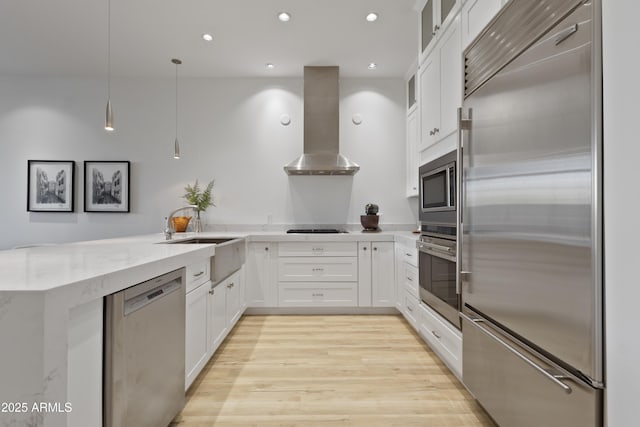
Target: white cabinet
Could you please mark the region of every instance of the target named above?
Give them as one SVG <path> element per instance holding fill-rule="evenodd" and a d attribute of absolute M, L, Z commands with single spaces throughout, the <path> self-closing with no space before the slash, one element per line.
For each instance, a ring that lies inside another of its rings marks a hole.
<path fill-rule="evenodd" d="M 461 15 L 462 49 L 464 50 L 492 19 L 506 2 L 506 0 L 468 0 L 462 7 Z"/>
<path fill-rule="evenodd" d="M 243 288 L 242 284 L 243 280 L 243 270 L 239 270 L 222 282 L 226 289 L 226 321 L 229 331 L 235 325 L 244 311 L 243 302 Z"/>
<path fill-rule="evenodd" d="M 419 68 L 420 106 L 420 151 L 456 132 L 457 128 L 457 108 L 461 105 L 462 97 L 462 85 L 463 81 L 460 34 L 459 14 L 439 39 L 432 52 L 426 58 Z"/>
<path fill-rule="evenodd" d="M 406 125 L 407 129 L 406 140 L 406 197 L 413 197 L 418 196 L 418 169 L 419 165 L 418 142 L 419 138 L 418 117 L 418 109 L 415 109 L 408 115 Z"/>
<path fill-rule="evenodd" d="M 278 278 L 279 282 L 301 281 L 318 282 L 334 282 L 357 281 L 358 273 L 358 265 L 356 257 L 328 257 L 303 256 L 301 257 L 280 257 L 278 261 Z"/>
<path fill-rule="evenodd" d="M 440 358 L 452 371 L 458 378 L 462 378 L 462 333 L 457 329 L 444 320 L 434 311 L 429 307 L 424 304 L 419 304 L 420 313 L 419 322 L 419 332 L 432 349 Z"/>
<path fill-rule="evenodd" d="M 228 331 L 226 309 L 227 292 L 226 291 L 225 283 L 224 281 L 214 286 L 210 286 L 209 292 L 208 323 L 208 353 L 210 357 L 215 352 L 226 336 Z"/>
<path fill-rule="evenodd" d="M 209 353 L 207 336 L 208 312 L 208 297 L 210 286 L 210 282 L 206 282 L 186 294 L 185 341 L 185 389 L 188 388 L 207 362 Z"/>
<path fill-rule="evenodd" d="M 248 307 L 277 307 L 278 300 L 277 295 L 277 243 L 259 243 L 255 242 L 247 244 L 247 261 L 245 265 L 245 285 L 246 303 Z"/>
<path fill-rule="evenodd" d="M 430 50 L 453 20 L 459 9 L 461 0 L 422 0 L 422 6 L 420 18 L 420 48 L 421 58 L 429 54 Z"/>
<path fill-rule="evenodd" d="M 306 283 L 308 282 L 288 282 L 279 284 L 279 307 L 336 307 L 355 306 L 358 297 L 356 282 Z"/>
<path fill-rule="evenodd" d="M 242 278 L 243 280 L 243 269 L 237 271 L 210 289 L 209 308 L 209 338 L 208 345 L 210 356 L 215 352 L 221 343 L 237 322 L 244 311 Z"/>
<path fill-rule="evenodd" d="M 279 242 L 278 247 L 277 272 L 278 280 L 278 290 L 277 295 L 279 307 L 352 307 L 358 305 L 358 251 L 356 242 Z"/>
<path fill-rule="evenodd" d="M 210 258 L 203 259 L 187 266 L 186 267 L 185 327 L 185 388 L 188 388 L 207 362 L 209 358 L 208 333 L 208 318 L 209 306 L 208 297 L 211 284 L 210 280 Z"/>
<path fill-rule="evenodd" d="M 395 307 L 395 277 L 394 242 L 359 242 L 358 265 L 358 306 L 363 307 Z"/>

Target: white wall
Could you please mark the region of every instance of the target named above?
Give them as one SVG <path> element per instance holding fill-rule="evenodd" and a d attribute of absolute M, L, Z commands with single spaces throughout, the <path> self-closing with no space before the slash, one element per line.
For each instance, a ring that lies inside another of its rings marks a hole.
<path fill-rule="evenodd" d="M 637 176 L 640 147 L 637 128 L 638 114 L 637 102 L 640 97 L 640 89 L 637 76 L 640 63 L 637 53 L 640 36 L 637 20 L 640 15 L 640 3 L 632 0 L 603 1 L 603 43 L 604 161 L 605 239 L 606 378 L 607 418 L 609 427 L 638 425 L 638 398 L 640 394 L 640 343 L 638 331 L 638 303 L 640 299 L 640 283 L 638 272 L 640 261 L 638 215 L 640 211 L 640 193 Z"/>
<path fill-rule="evenodd" d="M 341 79 L 341 152 L 361 165 L 361 171 L 353 177 L 288 177 L 281 168 L 302 153 L 302 79 L 180 79 L 179 125 L 182 159 L 173 160 L 174 118 L 174 79 L 121 78 L 113 80 L 111 97 L 114 110 L 116 132 L 109 134 L 102 130 L 107 89 L 104 80 L 0 76 L 0 145 L 2 149 L 0 160 L 0 196 L 4 229 L 0 241 L 0 249 L 26 243 L 73 241 L 162 231 L 162 218 L 182 203 L 183 187 L 197 178 L 204 183 L 215 178 L 214 197 L 216 205 L 203 215 L 206 224 L 339 224 L 358 224 L 366 202 L 379 203 L 385 224 L 416 224 L 416 201 L 404 198 L 405 120 L 403 79 Z M 76 160 L 75 213 L 38 213 L 26 211 L 27 164 L 28 160 Z M 131 160 L 131 214 L 83 213 L 83 160 Z M 361 126 L 355 126 L 350 119 L 357 112 L 365 118 Z M 291 124 L 286 127 L 279 123 L 280 115 L 291 115 Z"/>

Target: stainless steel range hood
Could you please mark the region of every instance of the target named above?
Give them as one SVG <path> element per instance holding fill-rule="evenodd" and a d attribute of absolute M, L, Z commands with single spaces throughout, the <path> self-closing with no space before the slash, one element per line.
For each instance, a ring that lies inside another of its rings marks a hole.
<path fill-rule="evenodd" d="M 360 169 L 358 165 L 339 153 L 339 66 L 304 66 L 304 146 L 302 155 L 284 167 L 285 172 L 289 175 L 353 175 Z"/>

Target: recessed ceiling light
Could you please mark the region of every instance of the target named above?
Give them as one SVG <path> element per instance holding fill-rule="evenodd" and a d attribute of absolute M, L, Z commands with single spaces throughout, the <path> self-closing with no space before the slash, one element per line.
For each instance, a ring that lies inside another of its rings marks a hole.
<path fill-rule="evenodd" d="M 368 69 L 373 70 L 377 68 L 377 64 L 373 62 L 368 65 Z"/>
<path fill-rule="evenodd" d="M 208 42 L 214 41 L 212 40 L 214 39 L 213 35 L 212 35 L 208 33 L 204 33 L 203 35 L 202 33 L 202 39 Z"/>
<path fill-rule="evenodd" d="M 275 67 L 276 66 L 272 63 L 266 63 L 265 66 L 267 69 L 274 69 Z"/>
<path fill-rule="evenodd" d="M 278 19 L 283 22 L 287 22 L 291 19 L 291 15 L 289 13 L 285 12 L 280 12 L 278 15 Z"/>
<path fill-rule="evenodd" d="M 377 20 L 379 16 L 378 14 L 374 12 L 371 12 L 366 15 L 366 20 L 369 22 L 373 22 Z"/>

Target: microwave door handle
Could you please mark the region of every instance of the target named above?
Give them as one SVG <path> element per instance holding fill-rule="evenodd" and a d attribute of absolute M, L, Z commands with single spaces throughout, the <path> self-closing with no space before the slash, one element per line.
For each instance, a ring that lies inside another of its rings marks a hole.
<path fill-rule="evenodd" d="M 463 150 L 465 149 L 464 132 L 468 132 L 468 137 L 466 143 L 468 149 L 470 145 L 470 138 L 472 118 L 472 109 L 469 107 L 467 119 L 463 119 L 463 110 L 461 107 L 457 109 L 458 128 L 457 135 L 457 151 L 456 174 L 456 225 L 457 235 L 456 258 L 457 262 L 456 275 L 456 294 L 461 295 L 461 282 L 462 278 L 460 273 L 462 266 L 463 230 L 463 189 L 464 185 L 463 180 L 463 173 L 464 169 L 463 160 Z"/>

